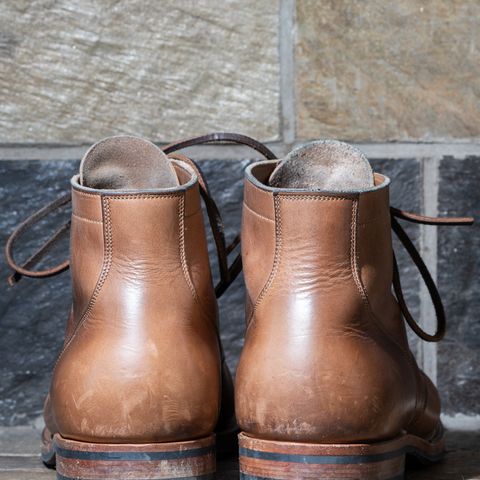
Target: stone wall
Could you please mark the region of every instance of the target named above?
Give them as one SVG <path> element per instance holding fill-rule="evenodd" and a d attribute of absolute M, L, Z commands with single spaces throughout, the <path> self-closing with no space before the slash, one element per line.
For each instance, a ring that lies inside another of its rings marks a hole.
<path fill-rule="evenodd" d="M 480 3 L 475 0 L 401 0 L 394 2 L 347 0 L 314 0 L 142 1 L 5 0 L 0 11 L 0 238 L 1 242 L 22 218 L 64 189 L 89 143 L 108 135 L 125 133 L 141 135 L 163 144 L 179 137 L 219 130 L 238 131 L 265 141 L 280 156 L 304 140 L 331 137 L 356 143 L 372 160 L 375 169 L 392 177 L 392 202 L 395 206 L 432 215 L 480 214 Z M 410 227 L 410 231 L 438 283 L 447 308 L 448 334 L 440 345 L 422 343 L 411 335 L 412 347 L 421 365 L 440 387 L 447 425 L 480 426 L 480 257 L 480 225 L 469 228 Z M 59 349 L 69 302 L 69 274 L 43 281 L 25 280 L 12 289 L 0 284 L 0 425 L 29 423 L 39 417 L 52 366 Z M 191 155 L 200 161 L 224 215 L 229 239 L 239 230 L 243 168 L 256 158 L 239 146 L 193 148 Z M 220 302 L 222 331 L 229 362 L 234 369 L 243 340 L 243 286 L 240 278 Z M 429 331 L 435 328 L 433 310 L 426 292 L 409 260 L 398 248 L 404 286 L 413 312 Z M 33 248 L 42 238 L 40 227 L 27 241 Z M 8 272 L 2 257 L 0 277 L 5 278 Z M 51 229 L 58 219 L 48 219 L 43 226 Z"/>

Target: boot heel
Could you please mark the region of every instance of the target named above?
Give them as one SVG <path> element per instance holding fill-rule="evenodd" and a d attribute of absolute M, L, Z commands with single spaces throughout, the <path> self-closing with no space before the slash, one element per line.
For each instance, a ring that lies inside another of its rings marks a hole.
<path fill-rule="evenodd" d="M 104 444 L 80 442 L 66 439 L 57 434 L 54 438 L 54 442 L 56 457 L 57 480 L 110 480 L 122 478 L 127 478 L 133 480 L 145 479 L 158 480 L 185 478 L 203 480 L 209 480 L 214 478 L 216 465 L 215 454 L 215 439 L 214 435 L 201 439 L 181 442 L 146 444 Z"/>
<path fill-rule="evenodd" d="M 405 462 L 405 449 L 402 441 L 396 440 L 374 444 L 335 444 L 337 445 L 296 443 L 262 440 L 250 437 L 242 433 L 239 436 L 240 458 L 240 478 L 244 480 L 264 480 L 268 479 L 283 480 L 318 479 L 399 480 L 404 478 Z"/>

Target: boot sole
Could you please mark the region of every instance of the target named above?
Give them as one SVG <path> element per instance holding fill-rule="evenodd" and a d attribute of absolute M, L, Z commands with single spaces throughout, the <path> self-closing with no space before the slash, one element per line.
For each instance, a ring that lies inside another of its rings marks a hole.
<path fill-rule="evenodd" d="M 105 444 L 81 442 L 65 439 L 57 433 L 49 444 L 45 444 L 42 450 L 42 459 L 46 465 L 52 467 L 56 464 L 57 480 L 116 480 L 120 478 L 127 478 L 133 480 L 171 480 L 175 479 L 190 480 L 209 480 L 214 479 L 216 470 L 215 435 L 196 440 L 178 442 L 147 444 Z"/>
<path fill-rule="evenodd" d="M 444 451 L 443 435 L 439 439 L 429 442 L 412 435 L 403 435 L 393 440 L 369 444 L 316 444 L 285 442 L 264 440 L 247 436 L 244 432 L 239 437 L 240 465 L 240 479 L 245 480 L 287 480 L 316 479 L 397 480 L 404 479 L 406 455 L 413 456 L 422 463 L 434 463 L 442 458 Z"/>

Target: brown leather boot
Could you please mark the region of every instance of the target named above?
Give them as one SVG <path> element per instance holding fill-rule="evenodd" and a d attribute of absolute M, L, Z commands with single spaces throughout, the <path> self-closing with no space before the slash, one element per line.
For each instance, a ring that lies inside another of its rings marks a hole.
<path fill-rule="evenodd" d="M 161 149 L 146 140 L 125 136 L 108 138 L 94 145 L 81 162 L 80 173 L 72 178 L 71 261 L 73 304 L 66 331 L 64 347 L 55 366 L 50 391 L 45 403 L 42 458 L 49 465 L 56 465 L 59 479 L 210 479 L 215 471 L 215 433 L 222 451 L 234 448 L 237 431 L 234 417 L 232 380 L 224 359 L 219 338 L 216 298 L 223 293 L 241 269 L 240 255 L 228 268 L 227 256 L 237 243 L 226 246 L 219 212 L 195 163 L 186 157 L 172 152 L 196 144 L 229 141 L 249 145 L 270 159 L 275 156 L 261 144 L 241 135 L 220 133 L 185 140 Z M 20 267 L 12 254 L 13 245 L 29 226 L 56 208 L 67 204 L 71 196 L 67 194 L 39 211 L 18 227 L 7 242 L 6 251 L 7 261 L 15 272 L 10 279 L 13 284 L 23 276 L 47 277 L 63 271 L 70 265 L 68 261 L 45 271 L 32 271 L 34 265 L 57 238 L 57 234 Z M 212 284 L 201 206 L 201 195 L 204 200 L 219 258 L 220 281 L 215 290 Z"/>
<path fill-rule="evenodd" d="M 472 218 L 438 219 L 417 216 L 389 208 L 389 179 L 372 171 L 367 159 L 358 151 L 340 142 L 313 142 L 294 151 L 285 160 L 254 163 L 246 171 L 242 234 L 242 254 L 247 292 L 247 331 L 236 379 L 236 413 L 240 429 L 240 466 L 243 479 L 403 479 L 406 452 L 429 462 L 439 459 L 444 449 L 439 396 L 433 384 L 418 367 L 408 345 L 402 314 L 422 338 L 436 342 L 443 336 L 445 324 L 442 305 L 432 280 L 414 247 L 395 218 L 399 217 L 421 223 L 472 223 Z M 395 230 L 418 266 L 428 286 L 437 311 L 439 326 L 436 335 L 428 335 L 413 321 L 404 302 L 392 249 L 391 226 Z"/>

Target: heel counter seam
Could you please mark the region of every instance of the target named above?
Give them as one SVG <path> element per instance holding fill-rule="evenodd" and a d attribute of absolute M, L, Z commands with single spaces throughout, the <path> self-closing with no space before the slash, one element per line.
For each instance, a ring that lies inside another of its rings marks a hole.
<path fill-rule="evenodd" d="M 179 199 L 178 215 L 179 223 L 179 238 L 180 260 L 181 265 L 183 274 L 186 282 L 193 297 L 196 302 L 200 304 L 199 298 L 194 284 L 191 277 L 188 266 L 186 257 L 185 236 L 185 198 L 183 194 Z"/>
<path fill-rule="evenodd" d="M 102 204 L 103 227 L 104 247 L 104 256 L 101 270 L 94 290 L 87 306 L 78 323 L 68 339 L 66 339 L 64 346 L 55 363 L 53 370 L 53 376 L 60 361 L 63 355 L 75 337 L 77 333 L 86 320 L 90 315 L 92 311 L 101 290 L 105 282 L 111 267 L 113 254 L 113 245 L 112 230 L 110 210 L 109 197 L 101 196 Z"/>
<path fill-rule="evenodd" d="M 274 212 L 275 218 L 274 222 L 275 232 L 275 250 L 272 269 L 266 283 L 254 303 L 249 317 L 247 323 L 247 331 L 252 324 L 255 313 L 273 283 L 279 268 L 280 259 L 282 243 L 282 222 L 280 208 L 279 196 L 275 194 L 273 195 L 274 207 Z"/>

